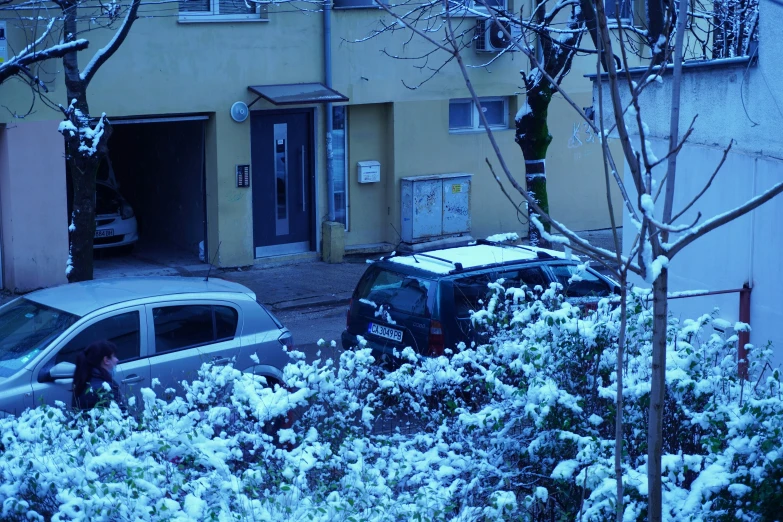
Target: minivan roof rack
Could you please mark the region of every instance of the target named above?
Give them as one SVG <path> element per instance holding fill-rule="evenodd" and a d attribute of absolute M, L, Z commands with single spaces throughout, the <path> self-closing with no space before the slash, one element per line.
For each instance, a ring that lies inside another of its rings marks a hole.
<path fill-rule="evenodd" d="M 416 257 L 423 257 L 431 259 L 454 266 L 454 271 L 458 272 L 463 270 L 463 266 L 461 262 L 456 262 L 446 259 L 429 254 L 425 252 L 404 252 L 399 254 L 395 251 L 390 254 L 386 256 L 381 257 L 380 260 L 385 260 L 403 255 L 409 255 L 416 259 Z"/>
<path fill-rule="evenodd" d="M 498 242 L 494 242 L 486 239 L 478 239 L 476 244 L 488 245 L 506 248 L 515 248 L 520 249 L 531 252 L 536 254 L 539 259 L 554 259 L 555 257 L 548 253 L 543 251 L 528 247 L 524 245 L 511 245 Z"/>
<path fill-rule="evenodd" d="M 462 263 L 449 260 L 428 254 L 424 253 L 412 253 L 412 255 L 433 259 L 454 266 L 456 271 L 462 271 L 463 267 Z"/>

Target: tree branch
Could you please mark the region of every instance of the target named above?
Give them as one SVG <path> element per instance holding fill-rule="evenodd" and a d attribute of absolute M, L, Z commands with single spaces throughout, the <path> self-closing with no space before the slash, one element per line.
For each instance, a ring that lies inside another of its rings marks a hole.
<path fill-rule="evenodd" d="M 709 232 L 734 220 L 755 209 L 783 192 L 783 182 L 777 184 L 762 194 L 751 199 L 744 204 L 732 210 L 714 217 L 683 235 L 674 242 L 666 245 L 662 245 L 665 249 L 667 257 L 671 258 L 682 249 L 697 239 L 703 236 Z"/>
<path fill-rule="evenodd" d="M 141 0 L 133 0 L 130 6 L 121 26 L 115 33 L 110 42 L 103 48 L 96 52 L 92 59 L 83 70 L 80 74 L 81 81 L 84 82 L 86 88 L 95 74 L 100 68 L 119 48 L 126 38 L 133 23 L 136 19 Z"/>
<path fill-rule="evenodd" d="M 694 117 L 688 129 L 683 136 L 683 137 L 676 146 L 676 147 L 668 152 L 665 157 L 660 159 L 656 161 L 651 164 L 651 168 L 654 168 L 665 161 L 673 155 L 677 155 L 681 149 L 684 145 L 690 135 L 693 131 L 695 122 L 698 116 L 698 114 L 694 116 Z M 664 177 L 664 179 L 668 179 L 668 172 Z"/>
<path fill-rule="evenodd" d="M 11 77 L 20 74 L 24 74 L 29 77 L 32 81 L 39 85 L 40 83 L 27 69 L 30 65 L 53 58 L 60 58 L 70 52 L 76 52 L 87 48 L 89 44 L 88 40 L 82 39 L 76 40 L 69 42 L 52 46 L 41 51 L 34 51 L 50 34 L 57 18 L 52 18 L 38 39 L 31 43 L 16 55 L 7 61 L 0 64 L 0 84 Z"/>
<path fill-rule="evenodd" d="M 507 178 L 512 185 L 524 198 L 532 212 L 540 216 L 551 224 L 555 229 L 585 252 L 597 259 L 605 259 L 612 260 L 616 259 L 617 253 L 608 251 L 594 246 L 542 211 L 535 199 L 528 192 L 512 175 L 507 165 L 483 111 L 479 110 L 478 113 L 491 145 Z M 471 81 L 466 67 L 459 52 L 455 52 L 455 57 L 463 76 L 466 85 L 474 102 L 480 107 L 480 101 Z M 454 47 L 453 34 L 448 16 L 447 18 L 447 38 L 450 44 Z M 531 214 L 529 219 L 537 221 Z M 638 269 L 632 270 L 638 273 Z"/>
<path fill-rule="evenodd" d="M 695 204 L 698 199 L 708 190 L 716 176 L 722 167 L 733 144 L 733 138 L 727 147 L 724 151 L 721 159 L 717 167 L 713 172 L 704 188 L 695 196 L 691 202 L 687 205 L 677 214 L 671 219 L 672 223 L 684 214 L 691 206 Z"/>
<path fill-rule="evenodd" d="M 679 11 L 675 41 L 675 57 L 673 71 L 672 98 L 670 120 L 669 143 L 669 153 L 667 163 L 667 172 L 666 189 L 664 198 L 663 223 L 672 223 L 672 214 L 673 210 L 678 154 L 673 151 L 678 151 L 682 144 L 677 144 L 679 137 L 679 126 L 681 95 L 682 62 L 685 22 L 688 3 L 680 0 Z M 664 228 L 661 234 L 661 241 L 665 243 L 668 239 L 668 230 Z M 685 137 L 692 130 L 692 126 Z"/>

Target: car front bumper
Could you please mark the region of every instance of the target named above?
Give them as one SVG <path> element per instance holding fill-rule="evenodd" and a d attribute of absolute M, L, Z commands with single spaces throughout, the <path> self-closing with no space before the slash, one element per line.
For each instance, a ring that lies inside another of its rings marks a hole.
<path fill-rule="evenodd" d="M 96 223 L 109 220 L 113 217 L 115 218 L 111 221 L 96 227 L 96 236 L 94 239 L 94 249 L 108 248 L 126 246 L 134 243 L 138 241 L 138 228 L 136 218 L 133 217 L 123 220 L 120 216 L 96 216 Z M 98 236 L 98 234 L 107 230 L 112 230 L 113 234 L 110 236 Z"/>

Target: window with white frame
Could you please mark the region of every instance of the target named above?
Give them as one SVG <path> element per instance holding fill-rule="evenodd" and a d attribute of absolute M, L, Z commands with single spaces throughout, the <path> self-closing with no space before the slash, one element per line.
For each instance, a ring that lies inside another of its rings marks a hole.
<path fill-rule="evenodd" d="M 624 22 L 632 22 L 633 8 L 633 0 L 604 0 L 604 5 L 608 23 L 611 25 L 616 24 L 617 14 L 619 11 L 620 19 Z"/>
<path fill-rule="evenodd" d="M 484 128 L 479 113 L 479 107 L 470 99 L 451 99 L 449 103 L 449 132 L 472 131 L 478 131 Z M 490 128 L 497 129 L 508 128 L 509 122 L 509 99 L 505 97 L 484 97 L 479 99 L 481 110 L 485 116 Z"/>
<path fill-rule="evenodd" d="M 333 179 L 334 187 L 333 191 L 335 214 L 335 221 L 339 222 L 345 225 L 345 229 L 348 230 L 348 180 L 347 147 L 347 106 L 333 106 L 332 135 L 333 169 Z"/>
<path fill-rule="evenodd" d="M 481 13 L 503 11 L 508 10 L 508 0 L 449 0 L 449 8 L 453 15 L 455 11 L 462 16 L 479 16 Z"/>
<path fill-rule="evenodd" d="M 179 0 L 179 21 L 184 22 L 209 21 L 241 21 L 268 20 L 267 6 L 248 0 Z"/>

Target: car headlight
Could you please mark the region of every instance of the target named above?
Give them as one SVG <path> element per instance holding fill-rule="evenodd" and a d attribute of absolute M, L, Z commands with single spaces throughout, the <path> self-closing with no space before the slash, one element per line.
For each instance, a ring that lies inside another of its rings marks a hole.
<path fill-rule="evenodd" d="M 131 206 L 124 202 L 121 206 L 120 213 L 123 220 L 128 219 L 134 217 L 134 212 Z"/>

